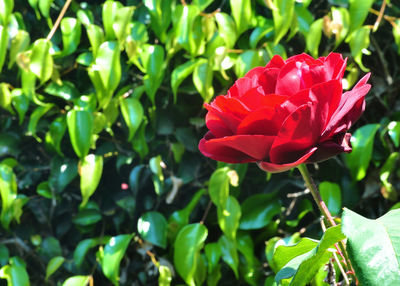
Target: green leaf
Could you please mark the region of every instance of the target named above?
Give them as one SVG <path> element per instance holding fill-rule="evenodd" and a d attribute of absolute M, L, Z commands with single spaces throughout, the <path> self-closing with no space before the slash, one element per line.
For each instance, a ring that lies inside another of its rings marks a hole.
<path fill-rule="evenodd" d="M 201 95 L 203 99 L 205 102 L 209 102 L 214 94 L 214 90 L 212 85 L 213 75 L 212 63 L 211 62 L 204 59 L 201 59 L 195 67 L 192 78 L 193 78 L 193 82 L 197 90 Z"/>
<path fill-rule="evenodd" d="M 89 39 L 90 45 L 91 43 L 93 57 L 96 58 L 98 49 L 100 46 L 104 41 L 104 33 L 102 28 L 96 25 L 92 24 L 91 24 L 86 27 L 86 31 Z"/>
<path fill-rule="evenodd" d="M 332 6 L 331 8 L 332 22 L 337 23 L 340 25 L 341 29 L 338 30 L 335 34 L 335 48 L 339 46 L 339 45 L 346 37 L 349 31 L 350 25 L 350 18 L 349 13 L 347 9 L 343 7 L 334 7 Z"/>
<path fill-rule="evenodd" d="M 28 130 L 27 135 L 34 136 L 40 143 L 41 141 L 41 139 L 37 136 L 36 135 L 36 128 L 38 123 L 42 116 L 48 112 L 53 106 L 52 104 L 47 104 L 49 105 L 39 106 L 37 107 L 31 115 L 30 118 L 28 126 Z"/>
<path fill-rule="evenodd" d="M 5 83 L 0 83 L 0 107 L 1 107 L 11 112 L 13 112 L 11 108 L 12 96 L 9 87 L 9 85 Z"/>
<path fill-rule="evenodd" d="M 17 34 L 12 38 L 11 43 L 10 50 L 9 54 L 8 69 L 11 69 L 17 59 L 18 54 L 24 51 L 28 48 L 30 41 L 30 37 L 29 33 L 23 30 L 18 30 Z"/>
<path fill-rule="evenodd" d="M 216 269 L 219 264 L 219 261 L 222 255 L 222 253 L 221 248 L 219 243 L 213 242 L 215 243 L 209 243 L 205 245 L 205 253 L 207 258 L 208 264 L 208 273 L 210 274 Z"/>
<path fill-rule="evenodd" d="M 147 118 L 145 117 L 141 124 L 132 141 L 132 147 L 139 155 L 141 159 L 142 159 L 147 156 L 148 152 L 149 152 L 149 148 L 147 144 L 145 133 L 146 131 L 146 127 L 148 123 Z"/>
<path fill-rule="evenodd" d="M 281 206 L 280 202 L 276 198 L 276 194 L 257 194 L 247 198 L 242 204 L 242 215 L 239 228 L 247 230 L 250 229 L 258 229 L 263 227 L 270 223 L 274 216 L 281 212 Z"/>
<path fill-rule="evenodd" d="M 310 28 L 314 21 L 314 18 L 312 14 L 304 5 L 300 6 L 295 5 L 295 13 L 297 18 L 298 28 L 301 33 L 306 37 L 310 31 Z"/>
<path fill-rule="evenodd" d="M 311 24 L 309 32 L 307 33 L 306 40 L 306 45 L 307 49 L 311 54 L 314 58 L 317 58 L 319 54 L 318 51 L 319 45 L 321 40 L 323 24 L 323 19 L 318 19 Z"/>
<path fill-rule="evenodd" d="M 320 194 L 322 198 L 322 199 L 326 204 L 328 208 L 332 215 L 336 215 L 339 214 L 342 205 L 341 190 L 339 185 L 335 183 L 327 182 L 329 181 L 325 181 L 321 183 L 320 182 L 319 188 Z"/>
<path fill-rule="evenodd" d="M 29 68 L 36 76 L 40 80 L 42 84 L 51 78 L 53 71 L 53 59 L 50 53 L 51 43 L 48 39 L 39 39 L 34 42 L 32 49 L 32 53 L 30 57 L 30 61 Z"/>
<path fill-rule="evenodd" d="M 79 158 L 84 158 L 88 153 L 90 148 L 91 142 L 91 138 L 93 130 L 93 118 L 92 114 L 88 111 L 84 110 L 70 110 L 67 115 L 67 124 L 71 142 L 73 148 L 75 152 Z"/>
<path fill-rule="evenodd" d="M 198 7 L 193 5 L 177 5 L 175 12 L 175 16 L 176 20 L 174 20 L 175 32 L 177 38 L 177 42 L 186 50 L 192 54 L 190 55 L 195 55 L 198 50 L 198 44 L 200 43 L 195 43 L 195 36 L 194 32 L 199 23 L 195 24 L 195 18 L 199 15 L 200 11 Z"/>
<path fill-rule="evenodd" d="M 362 54 L 364 53 L 368 53 L 367 48 L 369 47 L 370 41 L 370 28 L 366 26 L 363 26 L 357 30 L 352 33 L 349 37 L 350 37 L 349 44 L 351 52 L 352 55 L 355 61 L 360 67 L 365 72 L 370 71 L 363 65 L 362 60 Z"/>
<path fill-rule="evenodd" d="M 111 237 L 109 241 L 105 246 L 103 251 L 99 250 L 100 254 L 100 263 L 102 270 L 104 274 L 114 285 L 118 285 L 119 277 L 120 279 L 119 273 L 119 269 L 121 261 L 124 256 L 126 251 L 133 236 L 134 235 L 128 234 L 123 235 L 119 235 L 114 237 Z"/>
<path fill-rule="evenodd" d="M 76 14 L 79 21 L 81 23 L 86 27 L 90 25 L 91 24 L 93 24 L 94 20 L 93 14 L 92 11 L 88 10 L 85 10 L 79 9 Z"/>
<path fill-rule="evenodd" d="M 358 181 L 362 180 L 365 176 L 371 159 L 373 147 L 374 138 L 376 133 L 380 126 L 379 124 L 368 124 L 361 127 L 355 131 L 351 139 L 351 143 L 353 149 L 351 153 L 345 155 L 346 163 L 354 180 Z"/>
<path fill-rule="evenodd" d="M 8 280 L 7 281 L 7 285 L 10 286 L 28 286 L 30 285 L 29 278 L 28 274 L 26 270 L 26 266 L 19 257 L 14 257 L 10 258 L 10 263 L 11 264 L 3 266 L 0 270 L 0 278 Z"/>
<path fill-rule="evenodd" d="M 57 193 L 61 193 L 65 188 L 78 174 L 78 165 L 76 160 L 68 158 L 54 157 L 51 162 L 50 169 L 49 185 L 52 190 Z"/>
<path fill-rule="evenodd" d="M 236 241 L 230 239 L 224 235 L 222 235 L 219 240 L 218 242 L 221 248 L 222 258 L 230 267 L 233 271 L 235 275 L 236 279 L 238 279 L 239 275 L 238 271 L 239 259 L 236 246 Z"/>
<path fill-rule="evenodd" d="M 220 227 L 223 232 L 229 239 L 234 240 L 236 239 L 236 232 L 238 228 L 241 215 L 241 209 L 239 204 L 235 197 L 229 196 L 228 197 L 225 205 L 218 206 L 217 215 L 218 213 L 218 222 Z"/>
<path fill-rule="evenodd" d="M 117 10 L 117 14 L 116 14 L 114 22 L 112 26 L 117 39 L 121 46 L 123 46 L 125 39 L 130 32 L 130 24 L 134 10 L 135 7 L 131 6 L 133 7 L 122 7 Z"/>
<path fill-rule="evenodd" d="M 249 40 L 250 48 L 255 49 L 256 49 L 258 44 L 261 40 L 261 39 L 265 38 L 269 35 L 272 34 L 274 28 L 272 24 L 273 23 L 267 23 L 265 26 L 261 27 L 256 27 L 251 34 Z"/>
<path fill-rule="evenodd" d="M 14 1 L 12 0 L 0 0 L 0 25 L 7 26 L 9 22 L 9 19 L 12 13 L 12 11 L 14 7 Z M 1 67 L 0 69 L 1 71 Z"/>
<path fill-rule="evenodd" d="M 350 33 L 356 30 L 362 26 L 369 12 L 369 10 L 372 6 L 374 0 L 366 0 L 362 1 L 354 0 L 349 0 L 349 7 L 350 29 Z"/>
<path fill-rule="evenodd" d="M 53 197 L 48 181 L 44 181 L 39 184 L 36 189 L 37 194 L 38 194 L 46 198 L 50 199 L 54 198 Z"/>
<path fill-rule="evenodd" d="M 347 237 L 347 251 L 358 279 L 362 285 L 395 285 L 399 282 L 400 272 L 400 227 L 399 223 L 400 215 L 400 209 L 390 211 L 380 218 L 373 220 L 363 217 L 345 208 L 342 217 L 342 231 Z"/>
<path fill-rule="evenodd" d="M 172 274 L 170 269 L 168 266 L 160 265 L 158 268 L 159 272 L 158 285 L 161 286 L 168 286 L 171 284 L 172 280 Z"/>
<path fill-rule="evenodd" d="M 227 14 L 225 13 L 219 12 L 215 14 L 215 18 L 218 25 L 218 32 L 219 34 L 225 42 L 227 48 L 233 48 L 238 37 L 234 20 Z"/>
<path fill-rule="evenodd" d="M 239 35 L 241 34 L 248 29 L 251 25 L 253 17 L 252 9 L 251 0 L 230 0 L 231 13 L 235 21 L 237 30 Z"/>
<path fill-rule="evenodd" d="M 84 207 L 87 203 L 89 199 L 95 191 L 100 181 L 102 175 L 103 167 L 103 157 L 99 155 L 89 154 L 82 159 L 80 163 L 80 188 L 82 196 L 82 201 L 80 207 Z"/>
<path fill-rule="evenodd" d="M 50 17 L 49 10 L 50 12 L 50 8 L 53 2 L 53 0 L 39 0 L 38 5 L 39 9 L 41 13 L 45 18 L 49 18 Z"/>
<path fill-rule="evenodd" d="M 112 40 L 116 39 L 116 36 L 114 32 L 113 25 L 115 22 L 116 16 L 117 18 L 118 11 L 122 6 L 121 2 L 108 0 L 103 4 L 102 15 L 103 23 L 106 36 L 106 40 Z"/>
<path fill-rule="evenodd" d="M 194 69 L 198 63 L 198 61 L 190 60 L 176 67 L 173 71 L 171 75 L 171 85 L 174 96 L 174 102 L 176 102 L 178 88 L 179 86 L 184 80 L 186 78 L 192 73 L 193 73 Z"/>
<path fill-rule="evenodd" d="M 155 104 L 155 95 L 158 89 L 161 84 L 163 78 L 164 64 L 164 50 L 162 46 L 158 45 L 147 45 L 147 44 L 143 46 L 143 50 L 141 54 L 140 53 L 140 58 L 143 64 L 144 69 L 146 70 L 146 74 L 144 78 L 144 83 L 146 90 L 146 92 L 153 105 Z"/>
<path fill-rule="evenodd" d="M 188 285 L 193 286 L 195 285 L 194 277 L 197 267 L 198 256 L 200 255 L 200 251 L 203 247 L 203 243 L 207 237 L 208 232 L 206 226 L 196 223 L 198 224 L 191 224 L 187 225 L 181 229 L 176 238 L 174 245 L 174 264 L 178 273 Z"/>
<path fill-rule="evenodd" d="M 91 276 L 73 276 L 64 281 L 65 282 L 61 285 L 64 286 L 87 286 L 91 278 Z"/>
<path fill-rule="evenodd" d="M 97 53 L 94 63 L 90 68 L 88 73 L 96 90 L 96 94 L 100 107 L 106 107 L 109 103 L 115 90 L 118 87 L 121 77 L 120 48 L 117 42 L 104 42 L 99 46 Z"/>
<path fill-rule="evenodd" d="M 53 147 L 59 155 L 63 156 L 63 154 L 61 148 L 61 142 L 64 136 L 67 127 L 66 123 L 66 119 L 65 115 L 64 115 L 57 117 L 50 125 L 49 130 L 46 134 L 46 143 L 52 145 Z"/>
<path fill-rule="evenodd" d="M 397 149 L 400 145 L 400 122 L 393 121 L 388 124 L 388 134 Z"/>
<path fill-rule="evenodd" d="M 8 44 L 8 34 L 6 26 L 0 25 L 0 72 L 1 72 L 6 56 Z"/>
<path fill-rule="evenodd" d="M 221 207 L 222 208 L 225 206 L 229 196 L 229 181 L 230 181 L 228 173 L 231 170 L 227 167 L 223 167 L 225 168 L 220 168 L 213 172 L 213 173 L 210 178 L 209 185 L 209 194 L 212 201 L 217 207 Z"/>
<path fill-rule="evenodd" d="M 143 239 L 153 244 L 166 249 L 167 243 L 167 222 L 163 215 L 158 212 L 152 211 L 143 214 L 139 219 L 137 226 L 139 234 L 141 235 Z"/>
<path fill-rule="evenodd" d="M 13 218 L 13 209 L 14 203 L 17 198 L 17 184 L 16 177 L 11 167 L 2 163 L 0 166 L 0 187 L 1 205 L 2 205 L 0 217 L 1 223 L 4 228 L 8 230 L 10 222 Z"/>
<path fill-rule="evenodd" d="M 277 274 L 274 280 L 278 282 L 281 280 L 294 276 L 290 284 L 291 285 L 305 285 L 310 282 L 319 270 L 329 259 L 332 255 L 332 253 L 329 249 L 334 246 L 335 243 L 346 238 L 340 230 L 341 226 L 339 225 L 327 229 L 322 237 L 320 242 L 316 243 L 304 237 L 298 245 L 286 247 L 282 246 L 278 247 L 274 255 L 281 260 L 285 259 L 287 262 Z"/>
<path fill-rule="evenodd" d="M 292 20 L 294 16 L 294 0 L 275 0 L 274 3 L 275 7 L 272 12 L 274 23 L 275 38 L 274 43 L 275 45 L 278 44 L 283 37 L 288 31 L 291 26 Z"/>
<path fill-rule="evenodd" d="M 131 98 L 125 98 L 121 97 L 120 100 L 120 104 L 121 112 L 129 130 L 129 134 L 127 140 L 130 142 L 138 129 L 139 128 L 144 116 L 144 111 L 142 106 L 139 100 L 135 98 L 129 97 Z"/>
<path fill-rule="evenodd" d="M 56 272 L 59 267 L 64 263 L 65 259 L 64 257 L 60 256 L 55 256 L 57 257 L 53 257 L 49 262 L 46 268 L 46 273 L 45 280 L 47 281 L 50 276 L 55 272 Z"/>
<path fill-rule="evenodd" d="M 14 88 L 11 93 L 12 99 L 12 104 L 13 106 L 16 110 L 18 114 L 19 118 L 19 124 L 21 125 L 24 119 L 26 113 L 29 107 L 29 99 L 22 91 L 22 89 L 16 88 Z"/>
<path fill-rule="evenodd" d="M 161 42 L 165 42 L 166 38 L 166 32 L 171 22 L 172 10 L 173 4 L 172 0 L 144 0 L 143 2 L 150 14 L 151 18 L 150 24 L 157 37 L 160 38 Z"/>
<path fill-rule="evenodd" d="M 78 91 L 73 83 L 68 81 L 63 81 L 59 83 L 57 82 L 52 82 L 46 87 L 44 91 L 49 94 L 62 98 L 68 101 L 69 100 L 75 99 L 79 97 L 80 95 L 79 91 Z"/>
<path fill-rule="evenodd" d="M 86 255 L 89 250 L 94 247 L 100 244 L 101 240 L 98 238 L 92 238 L 88 239 L 85 239 L 79 242 L 74 251 L 73 255 L 73 259 L 75 264 L 77 268 L 80 268 L 84 261 Z M 105 237 L 102 239 L 108 239 L 106 240 L 110 239 Z"/>
<path fill-rule="evenodd" d="M 61 21 L 60 27 L 62 34 L 63 47 L 62 56 L 66 56 L 71 54 L 75 52 L 80 42 L 81 34 L 81 25 L 79 21 L 77 19 L 69 17 L 64 17 Z"/>
<path fill-rule="evenodd" d="M 379 173 L 381 182 L 382 182 L 384 188 L 381 189 L 381 192 L 385 199 L 388 199 L 394 202 L 396 202 L 398 198 L 398 196 L 396 190 L 392 184 L 389 180 L 389 179 L 392 173 L 393 175 L 396 167 L 396 164 L 400 156 L 399 152 L 392 152 L 385 162 L 381 169 Z"/>
<path fill-rule="evenodd" d="M 99 210 L 92 208 L 88 208 L 86 209 L 80 210 L 77 215 L 73 218 L 73 222 L 78 225 L 83 226 L 93 225 L 102 219 L 101 212 L 100 214 Z"/>

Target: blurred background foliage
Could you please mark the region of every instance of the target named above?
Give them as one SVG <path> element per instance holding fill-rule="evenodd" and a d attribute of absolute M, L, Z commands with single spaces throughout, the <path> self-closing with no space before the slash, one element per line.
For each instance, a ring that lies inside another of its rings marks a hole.
<path fill-rule="evenodd" d="M 349 59 L 343 86 L 349 89 L 367 70 L 372 72 L 372 88 L 366 99 L 366 112 L 353 129 L 353 153 L 312 166 L 312 172 L 332 213 L 339 216 L 344 206 L 370 218 L 379 217 L 391 208 L 399 208 L 399 188 L 400 102 L 399 98 L 400 6 L 396 1 L 352 0 L 224 0 L 220 1 L 202 0 L 130 0 L 124 1 L 0 0 L 0 194 L 1 198 L 0 231 L 0 279 L 9 285 L 190 285 L 273 285 L 275 275 L 285 264 L 273 255 L 277 245 L 292 245 L 305 236 L 320 238 L 322 233 L 318 213 L 297 171 L 267 175 L 254 164 L 235 165 L 216 163 L 202 156 L 197 149 L 198 140 L 205 134 L 203 103 L 226 91 L 235 81 L 253 67 L 266 64 L 275 53 L 285 58 L 305 51 L 318 58 L 336 50 Z M 318 265 L 311 285 L 329 285 L 324 261 Z"/>

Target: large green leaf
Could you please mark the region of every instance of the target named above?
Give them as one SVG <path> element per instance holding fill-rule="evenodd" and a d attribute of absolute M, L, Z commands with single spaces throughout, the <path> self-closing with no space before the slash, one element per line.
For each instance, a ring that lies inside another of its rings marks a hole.
<path fill-rule="evenodd" d="M 220 205 L 217 210 L 218 216 L 218 222 L 220 227 L 224 233 L 229 239 L 234 240 L 236 239 L 236 232 L 238 228 L 241 215 L 241 209 L 239 204 L 235 197 L 229 196 L 228 197 L 225 205 Z"/>
<path fill-rule="evenodd" d="M 209 193 L 210 197 L 214 204 L 218 207 L 224 208 L 228 199 L 229 193 L 229 185 L 230 179 L 228 174 L 229 170 L 228 166 L 223 168 L 218 169 L 211 175 L 209 183 Z"/>
<path fill-rule="evenodd" d="M 24 51 L 28 48 L 30 41 L 30 37 L 29 33 L 23 30 L 18 30 L 16 36 L 12 38 L 11 43 L 9 57 L 8 65 L 8 69 L 11 69 L 15 62 L 18 54 Z M 0 54 L 1 52 L 1 47 L 0 49 Z"/>
<path fill-rule="evenodd" d="M 49 80 L 52 75 L 53 71 L 53 59 L 50 53 L 51 43 L 48 39 L 39 39 L 34 42 L 32 49 L 32 53 L 30 57 L 30 62 L 29 66 L 30 70 L 36 75 L 36 77 L 40 79 L 41 83 L 43 83 L 48 80 Z"/>
<path fill-rule="evenodd" d="M 167 36 L 166 31 L 171 23 L 173 3 L 172 0 L 144 0 L 143 2 L 150 14 L 151 18 L 151 27 L 157 36 L 162 41 L 160 42 L 165 42 Z"/>
<path fill-rule="evenodd" d="M 200 251 L 203 247 L 204 242 L 207 237 L 208 232 L 206 227 L 201 224 L 189 224 L 182 228 L 178 234 L 175 241 L 174 246 L 174 264 L 178 273 L 184 280 L 188 285 L 193 286 L 196 284 L 194 278 L 197 267 L 198 257 L 200 255 Z"/>
<path fill-rule="evenodd" d="M 180 5 L 176 7 L 175 16 L 178 20 L 174 21 L 175 28 L 175 32 L 177 39 L 177 41 L 182 47 L 193 55 L 197 53 L 198 49 L 198 45 L 196 45 L 195 38 L 194 30 L 200 23 L 195 24 L 195 18 L 199 15 L 200 11 L 198 7 L 193 5 Z"/>
<path fill-rule="evenodd" d="M 128 141 L 131 141 L 133 137 L 138 129 L 139 128 L 144 116 L 144 111 L 142 106 L 139 100 L 135 98 L 129 97 L 131 98 L 120 98 L 120 104 L 121 112 L 129 130 Z"/>
<path fill-rule="evenodd" d="M 332 253 L 329 249 L 334 246 L 335 243 L 346 238 L 341 231 L 341 226 L 339 225 L 327 229 L 318 244 L 314 244 L 314 248 L 310 249 L 313 243 L 309 242 L 302 244 L 301 242 L 295 246 L 285 247 L 284 246 L 278 247 L 275 253 L 276 257 L 281 257 L 285 259 L 292 257 L 276 275 L 275 279 L 278 283 L 281 279 L 286 279 L 294 276 L 290 284 L 291 285 L 301 286 L 305 285 L 311 281 L 321 267 L 323 267 L 332 255 Z M 289 254 L 285 252 L 289 250 Z"/>
<path fill-rule="evenodd" d="M 92 132 L 93 132 L 93 115 L 89 111 L 83 110 L 70 110 L 67 115 L 67 124 L 70 137 L 71 143 L 75 152 L 79 158 L 84 158 L 88 153 L 90 148 Z"/>
<path fill-rule="evenodd" d="M 218 242 L 220 246 L 221 250 L 222 258 L 230 267 L 233 271 L 235 275 L 236 279 L 238 279 L 239 275 L 238 269 L 239 263 L 239 258 L 236 245 L 236 241 L 229 239 L 226 235 L 222 235 L 219 240 Z"/>
<path fill-rule="evenodd" d="M 147 94 L 152 103 L 155 104 L 155 95 L 158 89 L 161 84 L 163 77 L 163 73 L 165 65 L 164 60 L 165 55 L 164 54 L 164 48 L 160 45 L 144 45 L 142 53 L 140 55 L 141 60 L 143 64 L 144 69 L 146 70 L 146 74 L 144 78 L 144 82 Z"/>
<path fill-rule="evenodd" d="M 258 229 L 263 227 L 270 223 L 274 216 L 281 212 L 281 205 L 277 198 L 275 194 L 257 194 L 247 198 L 242 204 L 242 215 L 239 228 L 242 229 Z"/>
<path fill-rule="evenodd" d="M 278 44 L 283 37 L 288 31 L 291 26 L 292 20 L 294 16 L 294 0 L 274 0 L 275 7 L 272 11 L 273 19 L 274 20 L 275 36 L 274 45 Z"/>
<path fill-rule="evenodd" d="M 319 188 L 320 194 L 323 200 L 326 204 L 331 214 L 336 215 L 340 212 L 342 204 L 341 190 L 339 185 L 335 183 L 325 181 L 321 183 L 320 182 Z"/>
<path fill-rule="evenodd" d="M 114 32 L 121 46 L 124 44 L 125 39 L 128 34 L 130 34 L 130 28 L 131 28 L 130 24 L 134 10 L 134 9 L 133 5 L 132 7 L 123 7 L 118 9 L 117 12 L 113 26 Z"/>
<path fill-rule="evenodd" d="M 238 35 L 242 34 L 245 31 L 252 25 L 252 18 L 253 20 L 252 9 L 251 0 L 230 0 L 231 13 L 235 21 L 238 33 Z"/>
<path fill-rule="evenodd" d="M 356 30 L 362 26 L 369 12 L 369 10 L 374 2 L 374 0 L 365 0 L 361 1 L 357 0 L 349 0 L 350 8 L 349 6 L 350 22 L 350 33 Z"/>
<path fill-rule="evenodd" d="M 65 259 L 64 257 L 60 256 L 55 256 L 57 257 L 53 257 L 49 262 L 46 268 L 46 273 L 45 280 L 47 281 L 50 276 L 55 272 L 56 272 L 59 267 L 64 263 Z"/>
<path fill-rule="evenodd" d="M 50 170 L 49 185 L 52 190 L 57 193 L 61 193 L 65 188 L 78 174 L 78 164 L 77 160 L 67 158 L 57 157 L 57 156 L 52 159 L 50 166 Z"/>
<path fill-rule="evenodd" d="M 107 41 L 108 40 L 112 40 L 116 39 L 116 36 L 114 32 L 113 25 L 117 16 L 118 11 L 122 6 L 122 4 L 118 1 L 107 0 L 103 5 L 102 14 L 103 23 Z"/>
<path fill-rule="evenodd" d="M 80 42 L 81 34 L 81 25 L 77 19 L 69 17 L 66 17 L 62 19 L 60 26 L 62 34 L 63 47 L 62 56 L 70 55 L 71 54 L 76 51 L 77 48 Z"/>
<path fill-rule="evenodd" d="M 0 270 L 0 278 L 8 280 L 7 281 L 7 285 L 10 286 L 28 286 L 30 285 L 29 278 L 28 274 L 26 270 L 26 266 L 24 262 L 20 258 L 16 257 L 12 257 L 11 259 L 10 257 L 10 264 L 8 265 L 3 266 Z"/>
<path fill-rule="evenodd" d="M 142 238 L 147 241 L 162 248 L 166 248 L 167 244 L 167 222 L 163 215 L 158 212 L 152 211 L 143 214 L 139 219 L 137 225 L 138 231 Z"/>
<path fill-rule="evenodd" d="M 215 14 L 215 18 L 218 24 L 218 30 L 219 34 L 225 42 L 227 48 L 233 48 L 238 37 L 234 20 L 227 14 L 225 13 L 220 12 Z"/>
<path fill-rule="evenodd" d="M 1 71 L 6 57 L 8 42 L 8 34 L 6 26 L 0 25 L 0 71 Z"/>
<path fill-rule="evenodd" d="M 351 153 L 345 155 L 346 163 L 350 170 L 352 177 L 357 181 L 362 180 L 365 176 L 371 159 L 375 134 L 381 125 L 378 124 L 368 124 L 361 127 L 355 131 L 351 139 L 352 147 L 353 149 Z"/>
<path fill-rule="evenodd" d="M 0 217 L 1 223 L 4 228 L 8 229 L 10 223 L 13 218 L 13 206 L 17 197 L 17 184 L 16 177 L 11 167 L 5 164 L 1 163 L 0 166 L 0 185 L 1 207 L 2 205 Z"/>
<path fill-rule="evenodd" d="M 213 75 L 212 62 L 204 59 L 201 59 L 195 67 L 192 78 L 193 78 L 193 82 L 197 90 L 201 95 L 203 99 L 205 102 L 209 102 L 214 94 L 214 90 L 212 85 Z"/>
<path fill-rule="evenodd" d="M 86 156 L 81 160 L 80 169 L 80 187 L 82 196 L 82 200 L 81 207 L 84 207 L 87 203 L 90 197 L 95 191 L 100 181 L 102 175 L 103 167 L 103 157 L 99 155 L 90 154 Z"/>
<path fill-rule="evenodd" d="M 66 279 L 62 285 L 63 286 L 87 286 L 90 280 L 91 280 L 91 276 L 84 276 L 78 275 L 80 276 L 74 276 L 67 279 Z"/>
<path fill-rule="evenodd" d="M 190 60 L 176 67 L 173 71 L 171 75 L 171 85 L 174 96 L 174 102 L 176 102 L 178 89 L 179 86 L 184 80 L 186 78 L 192 73 L 193 73 L 194 69 L 198 63 L 198 61 Z"/>
<path fill-rule="evenodd" d="M 368 53 L 370 52 L 366 49 L 369 47 L 370 41 L 370 28 L 367 26 L 363 26 L 357 30 L 352 33 L 349 37 L 349 44 L 352 56 L 353 56 L 355 61 L 360 67 L 363 71 L 368 71 L 368 69 L 363 65 L 362 61 L 362 57 L 363 53 Z"/>
<path fill-rule="evenodd" d="M 12 11 L 14 7 L 14 1 L 12 0 L 0 0 L 0 25 L 2 25 L 7 26 L 9 22 L 9 19 L 12 13 Z M 0 69 L 1 71 L 1 67 Z"/>
<path fill-rule="evenodd" d="M 100 262 L 102 270 L 105 276 L 115 285 L 119 285 L 119 277 L 120 279 L 119 270 L 121 261 L 124 256 L 126 251 L 133 236 L 133 235 L 129 234 L 120 235 L 116 236 L 110 238 L 109 242 L 105 245 L 104 250 L 100 249 L 98 255 L 100 258 Z"/>
<path fill-rule="evenodd" d="M 307 49 L 311 54 L 314 58 L 317 58 L 319 54 L 318 51 L 319 45 L 321 40 L 323 24 L 323 19 L 318 19 L 311 24 L 309 32 L 307 33 L 306 40 L 306 45 Z"/>
<path fill-rule="evenodd" d="M 347 250 L 358 278 L 362 285 L 395 285 L 399 284 L 400 270 L 400 209 L 396 209 L 389 212 L 377 219 L 373 220 L 365 218 L 346 208 L 345 207 L 342 218 L 342 231 L 347 237 Z"/>

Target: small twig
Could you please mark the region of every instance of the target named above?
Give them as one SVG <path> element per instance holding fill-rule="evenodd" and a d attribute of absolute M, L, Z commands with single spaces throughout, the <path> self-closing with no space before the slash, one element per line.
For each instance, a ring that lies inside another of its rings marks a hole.
<path fill-rule="evenodd" d="M 310 193 L 310 190 L 307 188 L 303 191 L 295 193 L 291 193 L 287 194 L 287 198 L 298 198 L 298 197 L 306 195 Z"/>
<path fill-rule="evenodd" d="M 384 14 L 385 9 L 386 5 L 386 0 L 383 0 L 383 2 L 381 6 L 381 9 L 380 9 L 378 17 L 374 25 L 373 31 L 375 32 L 377 30 L 380 23 Z"/>
<path fill-rule="evenodd" d="M 207 217 L 210 210 L 212 206 L 212 201 L 210 200 L 207 206 L 202 218 L 200 222 L 200 224 L 204 224 L 204 222 Z"/>
<path fill-rule="evenodd" d="M 67 0 L 64 5 L 54 25 L 46 38 L 48 40 L 50 40 L 53 36 L 57 29 L 69 6 L 71 4 L 72 0 Z"/>

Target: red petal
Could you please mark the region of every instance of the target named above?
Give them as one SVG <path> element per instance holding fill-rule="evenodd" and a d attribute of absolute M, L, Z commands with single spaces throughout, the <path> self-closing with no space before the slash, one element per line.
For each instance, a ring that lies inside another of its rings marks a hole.
<path fill-rule="evenodd" d="M 317 148 L 318 148 L 316 152 L 306 161 L 309 162 L 318 162 L 326 160 L 336 155 L 344 152 L 348 153 L 352 151 L 350 140 L 351 136 L 350 132 L 345 134 L 340 135 L 342 136 L 334 136 L 338 138 L 333 138 L 332 140 L 323 142 L 318 145 Z"/>
<path fill-rule="evenodd" d="M 292 95 L 296 94 L 300 89 L 300 84 L 299 71 L 296 65 L 296 62 L 292 61 L 285 65 L 280 71 L 277 79 L 275 91 L 276 94 L 287 95 L 291 96 Z"/>
<path fill-rule="evenodd" d="M 222 138 L 208 139 L 202 139 L 199 144 L 199 149 L 204 155 L 216 160 L 230 163 L 251 162 L 259 161 L 265 159 L 268 154 L 270 148 L 274 138 L 273 136 L 253 135 L 236 135 Z M 205 136 L 205 138 L 209 138 L 211 136 Z"/>
<path fill-rule="evenodd" d="M 337 53 L 330 53 L 326 58 L 324 64 L 325 69 L 327 76 L 328 79 L 342 79 L 345 71 L 347 59 L 343 60 L 343 58 L 341 54 Z"/>
<path fill-rule="evenodd" d="M 280 128 L 282 124 L 284 118 L 278 118 L 274 108 L 270 107 L 265 107 L 260 109 L 259 109 L 252 112 L 240 123 L 237 129 L 237 134 L 249 134 L 270 135 L 276 135 Z"/>
<path fill-rule="evenodd" d="M 211 132 L 213 134 L 217 137 L 221 137 L 233 135 L 233 134 L 230 128 L 226 125 L 222 119 L 213 112 L 208 112 L 206 115 L 206 125 Z"/>
<path fill-rule="evenodd" d="M 306 162 L 308 158 L 310 158 L 317 149 L 318 148 L 314 147 L 306 151 L 304 155 L 300 158 L 294 162 L 283 164 L 278 164 L 262 161 L 257 163 L 260 168 L 265 171 L 273 173 L 282 172 L 289 170 L 297 166 Z"/>
<path fill-rule="evenodd" d="M 282 68 L 284 66 L 285 62 L 282 58 L 282 57 L 278 55 L 274 55 L 272 59 L 270 61 L 265 67 L 266 68 Z"/>
<path fill-rule="evenodd" d="M 287 63 L 285 64 L 292 62 L 306 62 L 310 64 L 312 64 L 316 62 L 318 60 L 316 60 L 312 57 L 309 55 L 305 53 L 303 53 L 299 55 L 295 55 L 289 58 L 285 61 Z"/>
<path fill-rule="evenodd" d="M 367 74 L 360 80 L 352 90 L 347 92 L 343 94 L 340 102 L 338 107 L 332 116 L 324 131 L 323 136 L 324 138 L 332 136 L 338 132 L 342 132 L 344 125 L 348 129 L 361 115 L 365 107 L 365 103 L 364 99 L 369 90 L 371 86 L 366 83 L 370 75 L 371 74 Z"/>
<path fill-rule="evenodd" d="M 296 160 L 304 154 L 305 150 L 308 150 L 314 146 L 319 138 L 320 137 L 321 123 L 316 120 L 315 107 L 316 106 L 309 103 L 301 106 L 294 112 L 287 117 L 277 135 L 270 152 L 270 161 L 273 163 L 282 164 L 292 162 Z"/>

